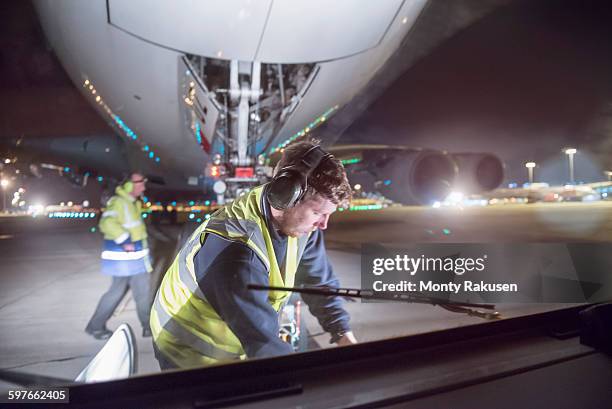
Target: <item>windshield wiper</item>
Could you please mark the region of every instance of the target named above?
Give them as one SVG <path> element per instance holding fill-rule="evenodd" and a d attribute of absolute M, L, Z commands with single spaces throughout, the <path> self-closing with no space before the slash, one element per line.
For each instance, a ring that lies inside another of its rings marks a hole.
<path fill-rule="evenodd" d="M 324 296 L 338 296 L 371 300 L 390 301 L 412 303 L 428 304 L 441 307 L 451 312 L 462 313 L 484 319 L 491 320 L 501 318 L 499 312 L 495 311 L 495 304 L 489 304 L 471 303 L 450 301 L 439 298 L 427 296 L 419 292 L 409 292 L 394 294 L 378 293 L 372 290 L 344 288 L 320 287 L 309 287 L 305 286 L 299 287 L 266 286 L 253 284 L 248 284 L 247 288 L 253 290 L 264 290 L 285 291 Z M 483 309 L 492 311 L 481 311 Z"/>

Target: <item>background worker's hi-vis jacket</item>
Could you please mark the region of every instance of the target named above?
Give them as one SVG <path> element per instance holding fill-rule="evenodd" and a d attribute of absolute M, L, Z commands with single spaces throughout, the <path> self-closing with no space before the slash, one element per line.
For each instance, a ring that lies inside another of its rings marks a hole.
<path fill-rule="evenodd" d="M 151 313 L 151 327 L 156 347 L 163 355 L 182 368 L 194 367 L 213 364 L 222 361 L 245 358 L 246 354 L 238 338 L 207 300 L 197 282 L 194 264 L 194 257 L 200 249 L 208 234 L 213 234 L 248 246 L 265 265 L 269 275 L 269 285 L 274 286 L 293 286 L 296 271 L 309 236 L 288 239 L 286 257 L 280 267 L 272 244 L 272 240 L 261 208 L 263 187 L 259 187 L 213 214 L 211 218 L 198 227 L 180 252 L 167 272 L 158 291 Z M 290 293 L 282 291 L 270 291 L 267 300 L 271 307 L 278 312 Z M 229 276 L 233 271 L 226 271 Z"/>
<path fill-rule="evenodd" d="M 99 227 L 104 236 L 104 244 L 101 256 L 103 273 L 114 276 L 128 276 L 150 272 L 152 268 L 150 263 L 146 227 L 142 219 L 142 213 L 141 202 L 133 197 L 120 185 L 115 190 L 115 195 L 109 200 L 99 223 Z M 128 243 L 133 243 L 136 251 L 124 251 L 122 245 Z"/>

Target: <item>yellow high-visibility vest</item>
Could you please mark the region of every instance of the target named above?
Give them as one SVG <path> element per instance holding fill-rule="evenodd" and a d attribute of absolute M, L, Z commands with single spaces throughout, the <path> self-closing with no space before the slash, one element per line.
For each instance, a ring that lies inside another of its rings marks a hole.
<path fill-rule="evenodd" d="M 194 265 L 194 257 L 202 245 L 207 234 L 213 233 L 230 240 L 244 244 L 251 248 L 264 264 L 269 272 L 269 282 L 271 286 L 293 286 L 296 270 L 304 250 L 308 237 L 288 238 L 287 252 L 283 269 L 279 267 L 269 231 L 262 210 L 262 185 L 216 212 L 193 233 L 166 273 L 156 296 L 151 313 L 150 323 L 154 341 L 159 351 L 168 359 L 181 368 L 186 368 L 214 364 L 218 362 L 246 358 L 245 352 L 239 340 L 206 299 L 197 283 Z M 291 293 L 283 291 L 269 291 L 268 303 L 278 312 Z"/>

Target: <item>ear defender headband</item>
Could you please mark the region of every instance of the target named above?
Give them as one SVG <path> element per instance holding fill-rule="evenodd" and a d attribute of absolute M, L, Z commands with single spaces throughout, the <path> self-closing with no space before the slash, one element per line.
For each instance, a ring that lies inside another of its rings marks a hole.
<path fill-rule="evenodd" d="M 332 157 L 332 155 L 324 151 L 319 145 L 316 145 L 306 151 L 297 164 L 288 165 L 280 169 L 277 174 L 267 186 L 266 194 L 269 202 L 272 207 L 278 210 L 285 210 L 294 207 L 303 198 L 307 191 L 308 186 L 307 181 L 309 176 L 318 165 L 324 160 Z"/>

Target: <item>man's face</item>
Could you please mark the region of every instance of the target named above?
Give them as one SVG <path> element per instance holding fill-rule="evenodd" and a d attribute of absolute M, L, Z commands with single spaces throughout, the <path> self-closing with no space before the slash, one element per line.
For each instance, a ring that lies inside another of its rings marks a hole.
<path fill-rule="evenodd" d="M 146 188 L 145 183 L 146 185 L 146 179 L 143 175 L 136 173 L 131 175 L 131 180 L 133 184 L 133 189 L 130 193 L 134 198 L 141 196 L 144 192 Z"/>
<path fill-rule="evenodd" d="M 329 200 L 317 194 L 309 196 L 294 207 L 284 211 L 282 216 L 278 222 L 281 232 L 292 237 L 297 237 L 305 235 L 317 229 L 325 230 L 330 216 L 336 209 L 336 205 Z"/>

